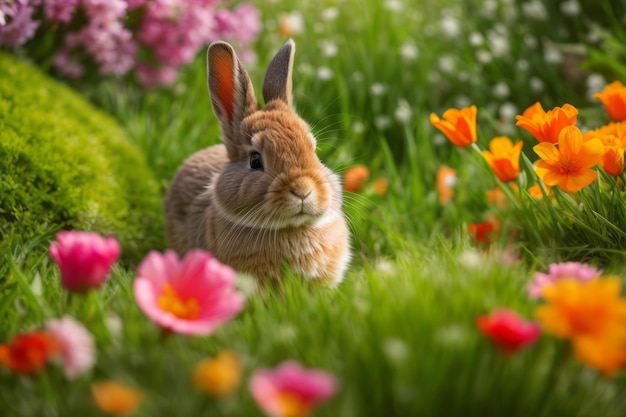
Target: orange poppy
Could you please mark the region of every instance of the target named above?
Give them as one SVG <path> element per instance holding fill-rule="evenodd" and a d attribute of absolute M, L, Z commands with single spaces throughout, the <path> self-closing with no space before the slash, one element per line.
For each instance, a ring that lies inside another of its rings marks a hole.
<path fill-rule="evenodd" d="M 626 120 L 626 87 L 619 81 L 614 81 L 614 82 L 605 87 L 602 92 L 594 94 L 593 97 L 599 99 L 603 104 L 610 118 L 614 120 L 620 120 L 618 121 Z"/>
<path fill-rule="evenodd" d="M 345 171 L 343 177 L 344 181 L 343 182 L 344 190 L 350 192 L 357 192 L 361 190 L 370 176 L 370 172 L 368 168 L 362 165 L 357 165 L 352 167 Z"/>
<path fill-rule="evenodd" d="M 533 148 L 542 160 L 536 161 L 536 173 L 546 185 L 556 186 L 569 193 L 574 193 L 592 183 L 597 177 L 597 172 L 591 168 L 600 162 L 604 153 L 604 147 L 599 139 L 595 138 L 584 142 L 582 134 L 576 126 L 567 126 L 560 132 L 558 140 L 558 147 L 552 143 L 544 142 L 537 145 Z"/>
<path fill-rule="evenodd" d="M 516 116 L 516 125 L 525 129 L 535 137 L 540 142 L 557 143 L 560 131 L 567 126 L 574 126 L 576 122 L 578 111 L 573 105 L 566 104 L 562 107 L 556 107 L 546 113 L 541 104 L 538 102 L 525 110 L 522 115 Z"/>
<path fill-rule="evenodd" d="M 520 170 L 519 163 L 523 142 L 519 141 L 514 145 L 508 137 L 503 136 L 492 139 L 489 145 L 489 151 L 483 151 L 483 155 L 495 174 L 501 181 L 506 182 L 514 181 L 519 175 Z"/>
<path fill-rule="evenodd" d="M 476 125 L 477 107 L 473 104 L 472 106 L 459 109 L 450 108 L 443 113 L 443 119 L 440 119 L 435 113 L 431 113 L 429 118 L 431 123 L 437 128 L 455 145 L 461 147 L 466 147 L 477 141 Z"/>

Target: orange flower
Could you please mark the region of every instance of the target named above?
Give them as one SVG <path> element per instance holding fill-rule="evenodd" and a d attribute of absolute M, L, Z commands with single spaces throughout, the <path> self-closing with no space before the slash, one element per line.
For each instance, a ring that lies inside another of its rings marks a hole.
<path fill-rule="evenodd" d="M 544 198 L 544 196 L 539 183 L 535 183 L 535 184 L 527 189 L 528 193 L 534 198 L 538 200 L 540 200 Z M 549 197 L 551 196 L 551 192 L 550 187 L 544 184 L 544 186 L 546 190 L 547 196 Z"/>
<path fill-rule="evenodd" d="M 520 140 L 514 145 L 508 137 L 500 136 L 492 139 L 489 145 L 490 151 L 482 151 L 487 162 L 499 179 L 504 182 L 514 181 L 518 177 L 520 169 L 519 166 L 519 160 L 523 144 Z"/>
<path fill-rule="evenodd" d="M 441 166 L 437 172 L 436 181 L 436 189 L 439 196 L 439 200 L 441 204 L 445 205 L 454 195 L 454 190 L 453 188 L 456 183 L 457 179 L 455 170 L 449 167 L 445 166 Z"/>
<path fill-rule="evenodd" d="M 619 278 L 600 278 L 586 282 L 574 279 L 565 279 L 542 289 L 542 296 L 548 304 L 536 308 L 536 316 L 545 332 L 563 339 L 571 339 L 575 354 L 579 360 L 591 367 L 610 375 L 626 365 L 626 300 L 620 297 L 621 283 Z"/>
<path fill-rule="evenodd" d="M 619 81 L 614 81 L 614 82 L 605 87 L 602 92 L 594 94 L 593 97 L 598 99 L 603 103 L 610 118 L 614 120 L 626 120 L 626 87 Z"/>
<path fill-rule="evenodd" d="M 474 105 L 459 109 L 450 108 L 443 113 L 443 120 L 438 117 L 435 113 L 430 113 L 430 122 L 437 128 L 455 145 L 461 147 L 466 147 L 477 141 L 476 125 L 477 107 Z"/>
<path fill-rule="evenodd" d="M 598 129 L 586 132 L 582 138 L 586 141 L 595 138 L 600 139 L 604 146 L 604 154 L 600 163 L 605 171 L 610 175 L 617 177 L 624 169 L 625 162 L 624 159 L 624 153 L 626 149 L 626 123 L 611 123 Z"/>
<path fill-rule="evenodd" d="M 109 380 L 91 383 L 91 388 L 92 394 L 98 408 L 104 412 L 116 415 L 125 416 L 129 416 L 133 414 L 141 403 L 143 396 L 140 390 L 126 386 L 114 381 Z"/>
<path fill-rule="evenodd" d="M 500 230 L 501 225 L 499 219 L 491 215 L 487 220 L 481 223 L 473 223 L 468 225 L 468 232 L 475 242 L 480 243 L 488 243 L 492 241 L 494 237 Z"/>
<path fill-rule="evenodd" d="M 372 184 L 375 193 L 383 197 L 386 193 L 388 188 L 388 180 L 385 178 L 380 178 L 376 179 Z"/>
<path fill-rule="evenodd" d="M 500 209 L 505 209 L 509 207 L 510 203 L 509 199 L 501 187 L 497 186 L 495 188 L 486 191 L 486 199 L 489 204 L 491 204 Z M 519 194 L 519 188 L 516 183 L 512 183 L 511 188 L 516 198 Z"/>
<path fill-rule="evenodd" d="M 541 104 L 538 102 L 526 109 L 522 115 L 515 116 L 517 121 L 516 125 L 525 129 L 529 132 L 540 142 L 557 143 L 560 131 L 565 127 L 575 125 L 578 112 L 576 108 L 569 104 L 565 104 L 562 108 L 556 107 L 546 113 Z"/>
<path fill-rule="evenodd" d="M 51 358 L 60 353 L 60 347 L 58 343 L 49 333 L 41 331 L 35 331 L 30 333 L 18 334 L 14 339 L 10 345 L 0 345 L 0 363 L 11 371 L 20 373 L 31 374 L 42 370 Z"/>
<path fill-rule="evenodd" d="M 357 165 L 352 167 L 345 171 L 343 176 L 344 182 L 343 186 L 345 191 L 352 192 L 357 192 L 361 190 L 369 177 L 370 173 L 368 168 L 362 165 Z"/>
<path fill-rule="evenodd" d="M 219 353 L 215 359 L 209 359 L 201 361 L 195 368 L 193 375 L 193 382 L 197 389 L 208 393 L 216 397 L 225 397 L 235 392 L 240 385 L 241 379 L 241 366 L 240 361 L 235 353 L 228 351 L 224 351 Z"/>
<path fill-rule="evenodd" d="M 569 193 L 574 193 L 592 183 L 597 178 L 597 173 L 591 168 L 601 161 L 605 149 L 601 141 L 597 138 L 584 142 L 581 131 L 576 126 L 567 126 L 560 132 L 558 140 L 558 147 L 551 143 L 544 142 L 537 145 L 533 148 L 542 160 L 536 161 L 536 174 L 542 179 L 544 183 L 550 186 L 556 186 Z"/>

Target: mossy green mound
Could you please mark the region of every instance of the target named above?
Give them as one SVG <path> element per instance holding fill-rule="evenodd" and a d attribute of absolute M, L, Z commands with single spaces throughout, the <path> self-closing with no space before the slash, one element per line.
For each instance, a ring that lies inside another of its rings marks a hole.
<path fill-rule="evenodd" d="M 157 184 L 142 155 L 128 140 L 123 130 L 109 117 L 97 110 L 77 94 L 8 54 L 0 54 L 0 241 L 8 233 L 19 233 L 28 237 L 47 229 L 59 227 L 67 229 L 92 230 L 117 236 L 121 243 L 125 259 L 135 261 L 151 248 L 161 247 L 163 243 L 161 200 Z"/>

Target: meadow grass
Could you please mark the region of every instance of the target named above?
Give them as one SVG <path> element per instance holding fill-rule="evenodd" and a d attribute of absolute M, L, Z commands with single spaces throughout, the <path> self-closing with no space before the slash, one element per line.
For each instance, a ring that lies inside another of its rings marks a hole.
<path fill-rule="evenodd" d="M 153 416 L 220 415 L 262 415 L 244 385 L 231 399 L 215 400 L 195 391 L 189 379 L 195 363 L 224 349 L 236 351 L 243 360 L 245 382 L 254 370 L 291 359 L 334 373 L 342 385 L 338 395 L 314 414 L 322 416 L 466 415 L 487 416 L 622 416 L 626 411 L 623 377 L 609 379 L 576 362 L 567 344 L 544 335 L 535 346 L 516 355 L 501 355 L 475 328 L 476 317 L 504 305 L 531 319 L 537 303 L 528 298 L 526 286 L 535 270 L 544 271 L 549 263 L 580 253 L 580 247 L 601 248 L 612 228 L 610 221 L 593 231 L 569 230 L 575 238 L 572 251 L 554 250 L 548 244 L 550 229 L 545 227 L 515 247 L 524 256 L 513 263 L 504 262 L 509 235 L 487 249 L 476 245 L 467 234 L 467 224 L 481 221 L 490 208 L 483 193 L 498 183 L 472 149 L 456 149 L 428 123 L 428 114 L 472 102 L 479 105 L 480 146 L 485 150 L 488 139 L 503 132 L 528 140 L 511 119 L 509 108 L 520 111 L 539 99 L 546 109 L 569 101 L 583 106 L 589 101 L 581 87 L 565 81 L 558 64 L 546 64 L 543 37 L 563 41 L 560 29 L 581 27 L 565 18 L 561 25 L 528 19 L 517 2 L 500 2 L 490 15 L 483 1 L 362 2 L 351 0 L 332 2 L 278 0 L 258 3 L 266 27 L 257 44 L 258 64 L 248 68 L 258 93 L 267 61 L 285 40 L 277 34 L 280 14 L 300 10 L 305 20 L 304 32 L 292 34 L 297 44 L 294 84 L 296 108 L 318 137 L 320 158 L 339 174 L 354 164 L 366 164 L 374 178 L 385 177 L 390 185 L 384 197 L 367 188 L 359 194 L 345 194 L 345 210 L 350 220 L 354 258 L 343 284 L 334 290 L 313 286 L 288 272 L 281 289 L 260 291 L 249 277 L 239 277 L 239 287 L 249 296 L 244 312 L 209 337 L 164 336 L 137 308 L 132 292 L 135 264 L 117 265 L 103 289 L 85 296 L 69 296 L 60 286 L 58 269 L 45 253 L 56 229 L 26 242 L 17 233 L 0 243 L 1 341 L 22 330 L 39 327 L 48 318 L 69 314 L 80 319 L 95 336 L 99 358 L 92 375 L 68 382 L 58 368 L 34 378 L 20 378 L 0 372 L 0 405 L 7 416 L 67 416 L 99 415 L 89 396 L 90 381 L 112 378 L 143 389 L 146 397 L 137 415 Z M 207 92 L 204 56 L 199 56 L 171 90 L 144 91 L 114 79 L 76 88 L 118 120 L 146 157 L 164 192 L 180 162 L 200 148 L 219 142 L 219 131 Z M 452 205 L 440 205 L 435 187 L 436 169 L 445 164 L 456 168 L 460 182 Z M 510 217 L 527 230 L 550 220 L 549 206 L 542 211 L 522 198 L 519 210 Z M 623 254 L 623 223 L 607 239 L 619 239 L 613 252 L 601 253 L 609 272 L 626 278 Z M 447 33 L 438 24 L 447 16 L 457 19 L 459 34 Z M 499 57 L 491 37 L 504 37 L 509 49 Z M 471 45 L 471 33 L 481 33 L 484 43 Z M 324 18 L 323 10 L 337 9 L 337 18 Z M 587 191 L 590 199 L 599 198 L 599 187 Z M 543 88 L 531 89 L 532 79 L 542 80 Z M 508 88 L 508 94 L 493 88 L 502 81 Z M 547 2 L 549 11 L 558 13 L 557 2 Z M 617 216 L 623 215 L 624 205 L 617 205 Z M 491 53 L 491 62 L 487 60 L 481 50 Z M 540 44 L 531 48 L 530 36 Z"/>

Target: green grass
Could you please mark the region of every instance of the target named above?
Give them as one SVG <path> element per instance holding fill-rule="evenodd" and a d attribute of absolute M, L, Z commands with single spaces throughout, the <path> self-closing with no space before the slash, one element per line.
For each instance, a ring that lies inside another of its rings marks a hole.
<path fill-rule="evenodd" d="M 589 23 L 586 17 L 538 22 L 521 16 L 521 4 L 500 1 L 492 18 L 479 13 L 483 1 L 435 1 L 405 2 L 403 12 L 387 11 L 382 2 L 327 2 L 282 0 L 269 5 L 258 1 L 266 28 L 256 46 L 259 64 L 248 69 L 259 94 L 265 65 L 284 41 L 276 32 L 278 14 L 300 9 L 306 21 L 305 33 L 293 35 L 297 45 L 294 85 L 297 110 L 311 125 L 319 141 L 319 153 L 324 162 L 339 173 L 356 163 L 368 165 L 374 177 L 388 178 L 389 192 L 382 197 L 370 192 L 345 195 L 346 209 L 351 224 L 354 258 L 344 283 L 336 291 L 304 285 L 300 278 L 289 274 L 282 289 L 261 293 L 249 290 L 245 311 L 210 337 L 163 336 L 138 310 L 132 295 L 133 268 L 116 267 L 109 282 L 97 293 L 71 297 L 61 289 L 57 268 L 44 252 L 54 233 L 27 239 L 15 234 L 0 243 L 0 341 L 7 341 L 14 333 L 40 327 L 47 318 L 69 314 L 80 319 L 96 336 L 99 361 L 90 375 L 69 382 L 56 367 L 31 380 L 0 371 L 0 404 L 7 416 L 69 416 L 98 415 L 88 390 L 92 380 L 112 378 L 142 389 L 147 394 L 138 416 L 214 415 L 233 416 L 262 416 L 245 385 L 254 370 L 291 359 L 334 373 L 342 385 L 338 395 L 314 414 L 322 416 L 466 415 L 471 416 L 623 416 L 626 412 L 624 376 L 608 379 L 576 362 L 566 343 L 544 335 L 536 345 L 512 357 L 502 356 L 475 328 L 475 318 L 498 307 L 512 308 L 530 320 L 537 304 L 526 296 L 526 286 L 535 271 L 545 271 L 548 264 L 565 258 L 605 263 L 607 272 L 626 278 L 623 254 L 624 224 L 603 223 L 592 231 L 585 230 L 598 219 L 586 212 L 576 221 L 564 225 L 563 241 L 555 248 L 551 207 L 540 207 L 522 198 L 519 212 L 510 213 L 505 227 L 522 227 L 522 233 L 512 246 L 524 256 L 513 264 L 502 262 L 506 237 L 488 249 L 474 246 L 466 232 L 468 223 L 480 222 L 491 209 L 483 194 L 497 183 L 474 152 L 449 145 L 428 122 L 428 115 L 468 101 L 479 106 L 480 147 L 485 150 L 489 138 L 509 131 L 512 137 L 525 137 L 512 120 L 500 120 L 502 104 L 513 104 L 519 112 L 538 99 L 548 108 L 568 102 L 584 107 L 591 106 L 581 86 L 566 83 L 558 67 L 543 61 L 543 43 L 532 49 L 523 40 L 528 36 L 566 41 Z M 203 55 L 185 70 L 174 89 L 145 92 L 116 80 L 75 88 L 119 121 L 144 154 L 163 193 L 179 164 L 196 150 L 219 141 L 219 130 L 207 93 Z M 244 359 L 244 385 L 231 399 L 218 401 L 194 391 L 189 379 L 194 364 L 226 348 L 235 351 Z M 507 24 L 510 52 L 480 65 L 476 48 L 469 44 L 469 33 L 478 32 L 485 36 Z M 435 174 L 443 163 L 457 169 L 459 180 L 453 204 L 440 206 L 435 188 Z M 625 205 L 606 202 L 600 186 L 586 190 L 583 197 L 615 212 L 599 215 L 619 218 Z M 460 18 L 462 35 L 452 40 L 442 36 L 438 21 L 446 13 Z M 395 119 L 395 112 L 401 98 L 409 103 L 413 114 L 407 123 Z M 420 48 L 417 60 L 402 59 L 400 49 L 407 42 Z M 319 46 L 321 40 L 336 42 L 338 56 L 324 57 Z M 318 17 L 322 8 L 338 7 L 338 18 L 329 22 Z M 457 67 L 451 74 L 441 70 L 439 58 L 449 55 Z M 494 94 L 493 86 L 503 80 L 509 87 L 508 97 Z M 120 334 L 112 333 L 106 323 L 112 317 L 124 324 Z M 315 76 L 319 67 L 331 68 L 334 75 L 329 81 Z M 541 92 L 528 88 L 533 76 L 541 79 L 545 87 Z M 557 1 L 547 2 L 549 14 L 559 14 Z M 618 237 L 612 254 L 601 245 Z M 373 83 L 385 87 L 382 95 L 371 94 Z M 577 205 L 561 195 L 572 214 Z M 242 276 L 241 289 L 251 288 Z M 517 11 L 515 20 L 506 12 Z M 524 150 L 531 157 L 530 144 Z"/>

